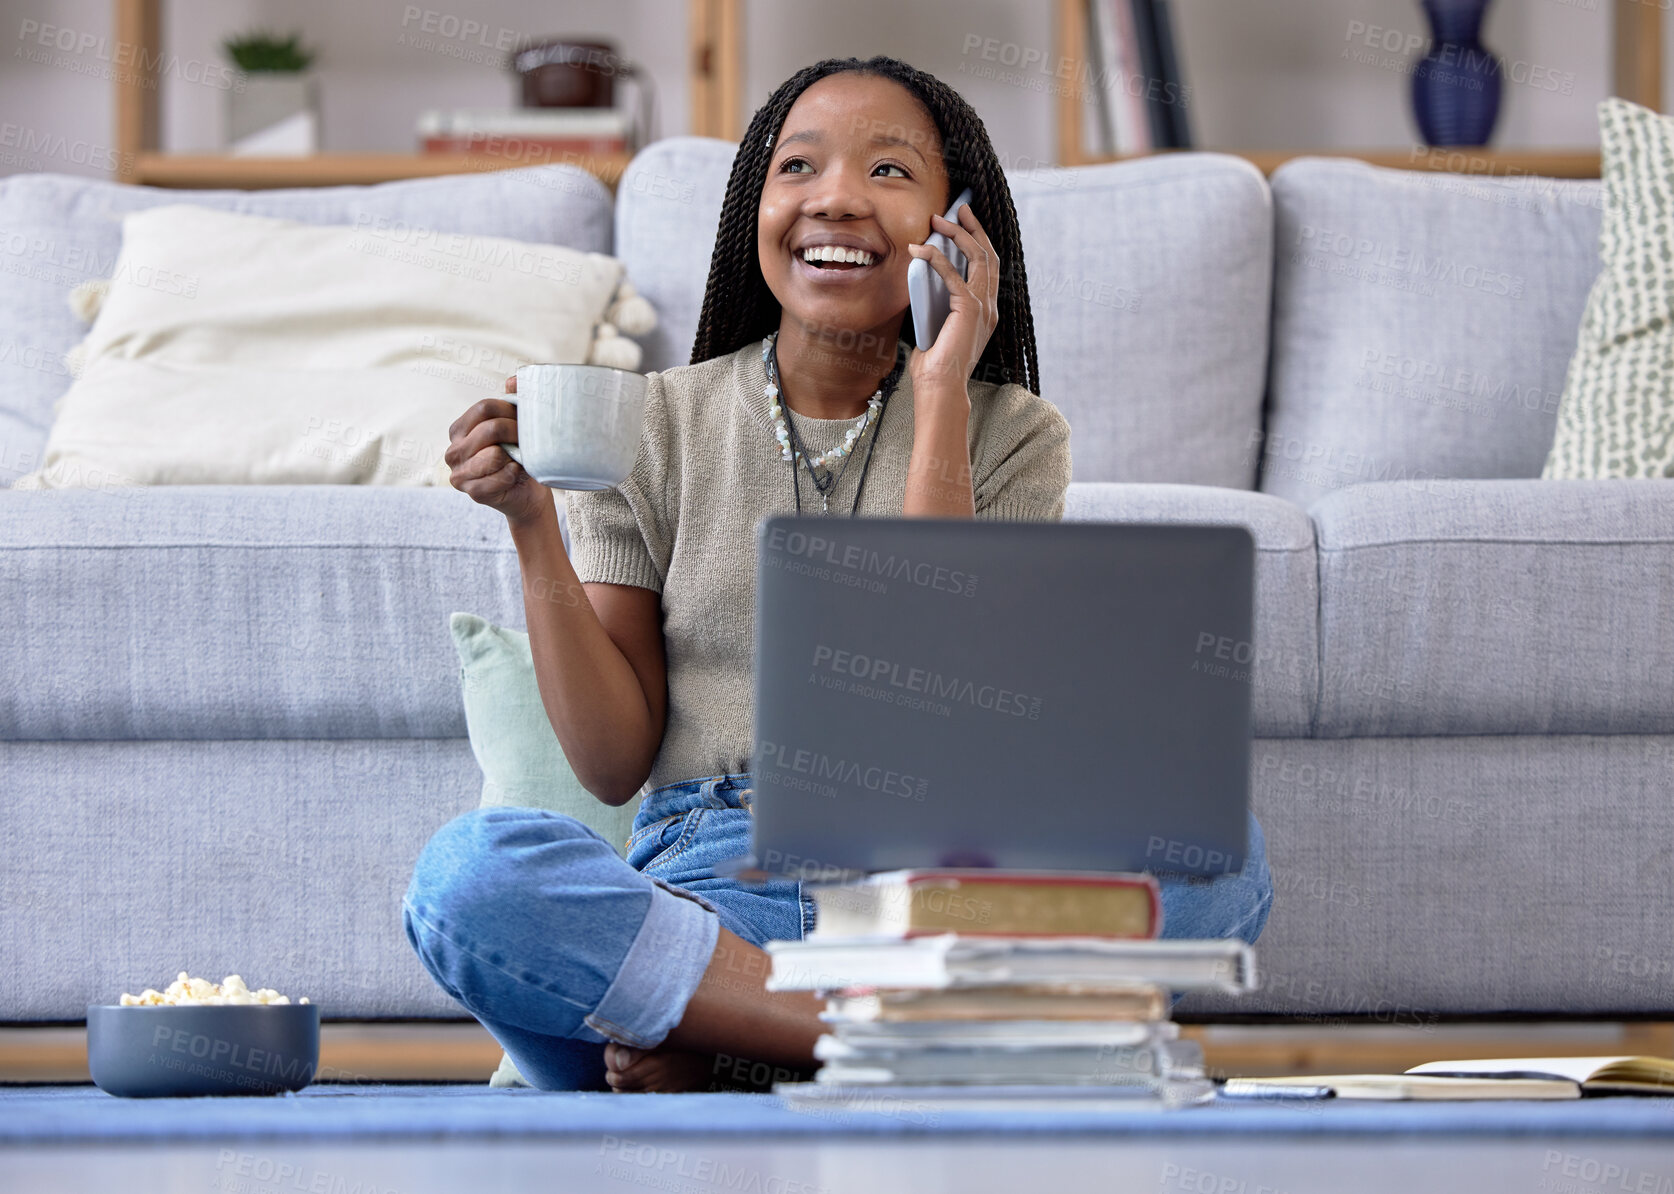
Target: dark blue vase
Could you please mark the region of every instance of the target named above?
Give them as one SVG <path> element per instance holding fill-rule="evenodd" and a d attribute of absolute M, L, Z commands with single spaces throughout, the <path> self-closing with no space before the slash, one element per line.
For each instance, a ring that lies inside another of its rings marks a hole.
<path fill-rule="evenodd" d="M 1490 0 L 1420 0 L 1431 27 L 1432 45 L 1428 53 L 1415 64 L 1412 76 L 1412 97 L 1415 120 L 1426 144 L 1434 146 L 1481 146 L 1487 143 L 1497 119 L 1501 97 L 1502 61 L 1480 43 L 1480 27 Z"/>

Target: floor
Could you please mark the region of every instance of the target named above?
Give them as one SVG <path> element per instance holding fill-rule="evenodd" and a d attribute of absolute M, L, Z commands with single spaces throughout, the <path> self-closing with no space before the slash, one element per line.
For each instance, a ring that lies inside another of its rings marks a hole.
<path fill-rule="evenodd" d="M 247 1141 L 215 1146 L 112 1147 L 0 1151 L 0 1190 L 108 1194 L 113 1190 L 205 1194 L 415 1194 L 546 1189 L 570 1192 L 655 1190 L 685 1194 L 839 1194 L 968 1194 L 989 1191 L 1203 1194 L 1618 1194 L 1622 1190 L 1661 1194 L 1674 1190 L 1674 1147 L 1634 1140 L 1327 1139 L 1246 1141 L 1187 1137 L 1155 1141 L 1067 1137 L 1047 1140 L 910 1142 L 704 1139 L 558 1141 L 376 1142 L 342 1145 Z"/>
<path fill-rule="evenodd" d="M 1674 1100 L 1591 1100 L 1560 1106 L 1476 1105 L 1474 1134 L 1464 1135 L 1458 1111 L 1413 1106 L 1376 1124 L 1367 1105 L 1268 1104 L 1232 1122 L 1201 1117 L 1225 1108 L 1060 1123 L 1060 1131 L 1029 1135 L 1014 1121 L 972 1131 L 972 1125 L 882 1122 L 863 1135 L 788 1125 L 752 1096 L 562 1096 L 485 1088 L 499 1050 L 475 1024 L 328 1024 L 320 1071 L 341 1077 L 281 1106 L 279 1100 L 113 1100 L 80 1083 L 86 1080 L 84 1036 L 79 1028 L 0 1030 L 0 1082 L 43 1084 L 0 1086 L 0 1191 L 190 1191 L 194 1194 L 409 1194 L 545 1187 L 579 1191 L 655 1190 L 678 1194 L 809 1194 L 1014 1190 L 1037 1194 L 1085 1190 L 1166 1194 L 1303 1194 L 1308 1191 L 1443 1194 L 1452 1191 L 1527 1191 L 1536 1194 L 1674 1194 Z M 1633 1052 L 1674 1057 L 1674 1027 L 1668 1024 L 1462 1023 L 1410 1028 L 1371 1024 L 1206 1026 L 1191 1028 L 1219 1073 L 1395 1071 L 1431 1057 Z M 348 1114 L 353 1093 L 373 1094 L 386 1122 L 380 1131 Z M 229 1123 L 228 1114 L 250 1115 L 290 1114 L 307 1120 Z M 55 1101 L 88 1103 L 86 1120 L 46 1106 Z"/>
<path fill-rule="evenodd" d="M 931 1120 L 901 1112 L 847 1119 L 797 1117 L 767 1095 L 562 1095 L 453 1086 L 316 1087 L 290 1098 L 213 1100 L 114 1100 L 88 1087 L 0 1087 L 0 1191 L 185 1191 L 233 1194 L 428 1194 L 443 1191 L 548 1188 L 567 1191 L 657 1190 L 685 1194 L 805 1194 L 985 1191 L 1145 1190 L 1166 1194 L 1303 1194 L 1308 1191 L 1400 1192 L 1513 1191 L 1547 1194 L 1674 1194 L 1674 1100 L 1615 1098 L 1564 1103 L 1386 1104 L 1246 1104 L 1059 1117 L 1052 1123 L 1030 1123 L 1022 1116 Z"/>

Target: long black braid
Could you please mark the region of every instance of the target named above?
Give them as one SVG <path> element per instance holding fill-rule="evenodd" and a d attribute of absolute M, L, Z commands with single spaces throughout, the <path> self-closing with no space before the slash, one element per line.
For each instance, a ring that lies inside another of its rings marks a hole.
<path fill-rule="evenodd" d="M 999 258 L 998 323 L 972 373 L 973 379 L 1001 384 L 1015 381 L 1039 396 L 1039 368 L 1018 220 L 1002 167 L 979 116 L 955 90 L 932 75 L 885 55 L 868 58 L 825 59 L 801 70 L 784 82 L 754 114 L 735 156 L 726 192 L 691 361 L 696 363 L 733 352 L 780 327 L 782 309 L 763 278 L 757 248 L 757 218 L 773 146 L 792 105 L 808 86 L 829 75 L 849 71 L 892 79 L 915 95 L 930 115 L 941 139 L 950 199 L 967 185 L 973 190 L 972 206 Z M 910 316 L 904 316 L 901 338 L 914 342 Z"/>

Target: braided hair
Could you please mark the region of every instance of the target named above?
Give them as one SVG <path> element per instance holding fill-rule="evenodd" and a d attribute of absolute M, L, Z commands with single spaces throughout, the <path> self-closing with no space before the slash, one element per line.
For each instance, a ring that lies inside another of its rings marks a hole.
<path fill-rule="evenodd" d="M 1018 221 L 1005 175 L 980 118 L 959 93 L 936 77 L 881 54 L 868 59 L 830 57 L 802 69 L 781 85 L 754 114 L 735 156 L 725 196 L 691 360 L 693 364 L 733 352 L 779 328 L 782 312 L 762 273 L 757 248 L 757 218 L 773 147 L 792 104 L 811 84 L 831 74 L 853 72 L 886 78 L 901 84 L 918 99 L 933 120 L 941 141 L 950 198 L 967 185 L 972 189 L 971 205 L 999 257 L 998 321 L 973 372 L 973 378 L 1001 383 L 1015 382 L 1039 395 L 1039 368 Z M 910 318 L 904 318 L 903 338 L 914 340 Z"/>

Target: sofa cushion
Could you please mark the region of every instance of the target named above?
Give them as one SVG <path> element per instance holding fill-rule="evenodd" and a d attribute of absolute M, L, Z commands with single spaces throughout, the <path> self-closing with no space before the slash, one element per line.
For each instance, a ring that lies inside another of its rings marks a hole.
<path fill-rule="evenodd" d="M 1210 675 L 1226 677 L 1229 682 L 1252 683 L 1252 732 L 1263 737 L 1307 736 L 1312 725 L 1318 680 L 1316 557 L 1312 524 L 1300 508 L 1279 499 L 1239 490 L 1190 485 L 1071 483 L 1066 496 L 1065 521 L 1138 522 L 1172 524 L 1238 525 L 1249 529 L 1255 540 L 1255 599 L 1253 643 L 1199 642 L 1197 663 Z"/>
<path fill-rule="evenodd" d="M 1491 734 L 1645 734 L 1674 732 L 1674 487 L 1648 480 L 1371 483 L 1343 488 L 1313 504 L 1320 564 L 1321 697 L 1317 731 L 1320 737 Z"/>
<path fill-rule="evenodd" d="M 527 632 L 500 626 L 469 612 L 454 612 L 448 622 L 460 664 L 463 705 L 473 754 L 483 772 L 482 807 L 509 806 L 541 808 L 573 817 L 611 843 L 624 858 L 640 803 L 637 797 L 619 806 L 608 805 L 587 791 L 577 779 L 552 726 L 538 687 Z"/>
<path fill-rule="evenodd" d="M 1597 181 L 1524 177 L 1499 179 L 1388 169 L 1350 161 L 1297 158 L 1272 175 L 1275 221 L 1272 360 L 1265 436 L 1251 446 L 1262 462 L 1260 489 L 1301 502 L 1353 483 L 1412 479 L 1539 477 L 1551 444 L 1565 375 L 1589 288 L 1600 268 L 1597 246 L 1604 192 Z"/>
<path fill-rule="evenodd" d="M 318 486 L 171 486 L 113 490 L 0 491 L 0 589 L 7 593 L 6 626 L 0 641 L 0 736 L 9 739 L 170 739 L 462 737 L 467 733 L 448 614 L 464 605 L 501 625 L 522 621 L 521 580 L 504 517 L 450 488 Z"/>
<path fill-rule="evenodd" d="M 0 317 L 0 357 L 0 486 L 39 466 L 56 399 L 67 389 L 72 378 L 62 366 L 63 354 L 87 334 L 66 303 L 70 290 L 84 280 L 111 276 L 120 247 L 122 215 L 159 205 L 184 202 L 217 209 L 325 225 L 384 219 L 385 227 L 419 233 L 470 233 L 606 253 L 611 249 L 612 197 L 601 182 L 576 167 L 555 165 L 400 181 L 364 187 L 341 186 L 309 189 L 193 191 L 186 199 L 178 189 L 145 187 L 57 174 L 19 174 L 0 180 Z M 439 342 L 432 346 L 437 372 L 444 372 L 471 346 Z"/>
<path fill-rule="evenodd" d="M 1063 412 L 1072 427 L 1071 453 L 1076 481 L 1167 482 L 1250 489 L 1257 479 L 1249 442 L 1259 434 L 1269 332 L 1272 210 L 1267 182 L 1247 161 L 1228 155 L 1187 152 L 1125 163 L 1008 175 L 1022 232 L 1043 394 Z"/>
<path fill-rule="evenodd" d="M 1387 1034 L 1442 1058 L 1465 1046 L 1433 1030 L 1440 1016 L 1666 1018 L 1674 1006 L 1674 958 L 1667 929 L 1674 909 L 1669 843 L 1674 837 L 1674 737 L 1625 735 L 1256 740 L 1252 745 L 1251 800 L 1266 840 L 1275 891 L 1271 914 L 1256 947 L 1259 990 L 1235 996 L 1193 993 L 1180 1002 L 1178 1015 L 1216 1019 L 1273 1013 L 1296 1017 L 1324 1037 L 1343 1024 L 1381 1025 Z"/>
<path fill-rule="evenodd" d="M 717 233 L 719 216 L 737 143 L 706 137 L 678 136 L 655 141 L 634 155 L 617 185 L 614 218 L 615 252 L 638 291 L 658 313 L 658 327 L 638 339 L 643 351 L 642 369 L 648 373 L 690 363 Z"/>
<path fill-rule="evenodd" d="M 58 401 L 42 468 L 13 482 L 21 488 L 86 485 L 88 476 L 125 476 L 137 484 L 448 484 L 449 468 L 442 460 L 450 425 L 478 399 L 500 394 L 508 373 L 530 362 L 594 363 L 595 337 L 623 277 L 620 263 L 610 256 L 562 246 L 464 234 L 433 236 L 374 220 L 334 226 L 211 210 L 183 201 L 124 216 L 121 251 L 88 337 L 77 346 L 76 380 Z M 435 345 L 456 343 L 463 349 L 439 371 Z"/>
<path fill-rule="evenodd" d="M 1250 439 L 1258 433 L 1265 368 L 1271 269 L 1271 207 L 1264 179 L 1250 164 L 1226 154 L 1180 154 L 1135 163 L 1006 173 L 1020 222 L 1042 378 L 1042 395 L 1059 407 L 1071 424 L 1073 472 L 1077 481 L 1163 481 L 1250 489 L 1256 477 Z M 642 340 L 648 371 L 689 363 L 736 143 L 707 138 L 675 137 L 658 141 L 635 156 L 618 187 L 615 247 L 631 278 L 660 314 L 660 327 Z"/>
<path fill-rule="evenodd" d="M 405 938 L 400 904 L 421 850 L 435 829 L 476 805 L 480 777 L 465 739 L 251 740 L 196 742 L 0 742 L 8 832 L 0 835 L 0 949 L 0 1021 L 80 1020 L 89 1002 L 115 1002 L 120 993 L 167 985 L 182 968 L 217 978 L 231 973 L 319 1005 L 325 1019 L 461 1018 L 463 1009 L 437 985 Z M 445 623 L 438 638 L 450 656 Z"/>

